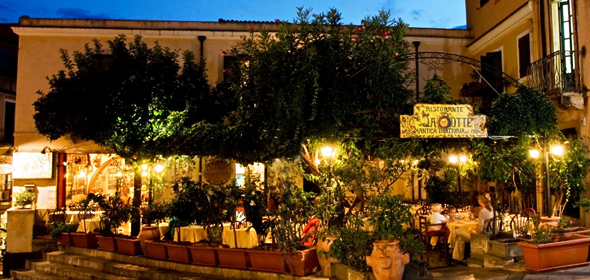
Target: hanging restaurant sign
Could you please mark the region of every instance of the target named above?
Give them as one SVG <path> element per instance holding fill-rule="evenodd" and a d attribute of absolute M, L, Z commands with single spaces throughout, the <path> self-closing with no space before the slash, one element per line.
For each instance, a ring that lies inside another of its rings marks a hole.
<path fill-rule="evenodd" d="M 414 115 L 400 115 L 401 133 L 400 138 L 409 138 L 413 137 L 424 138 L 483 138 L 487 137 L 487 130 L 485 127 L 486 119 L 486 115 L 474 115 L 473 109 L 471 105 L 437 104 L 416 104 L 414 107 Z"/>

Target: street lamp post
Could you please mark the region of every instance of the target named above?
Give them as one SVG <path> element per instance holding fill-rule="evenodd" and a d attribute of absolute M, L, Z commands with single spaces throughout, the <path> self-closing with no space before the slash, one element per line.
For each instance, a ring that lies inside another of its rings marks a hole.
<path fill-rule="evenodd" d="M 552 215 L 551 199 L 550 184 L 550 174 L 549 157 L 549 153 L 548 142 L 545 138 L 544 157 L 545 161 L 546 187 L 546 202 L 547 200 L 546 207 L 546 213 L 547 217 L 551 217 Z M 563 146 L 559 145 L 555 145 L 551 147 L 551 153 L 556 156 L 561 156 L 564 152 Z M 529 156 L 534 159 L 537 159 L 541 153 L 537 150 L 533 149 L 529 151 Z"/>
<path fill-rule="evenodd" d="M 458 186 L 459 198 L 461 206 L 463 206 L 462 191 L 462 178 L 461 173 L 462 165 L 467 161 L 467 157 L 463 155 L 462 155 L 458 157 L 454 155 L 452 155 L 449 159 L 449 160 L 452 164 L 456 164 L 459 163 L 457 170 L 458 172 Z"/>

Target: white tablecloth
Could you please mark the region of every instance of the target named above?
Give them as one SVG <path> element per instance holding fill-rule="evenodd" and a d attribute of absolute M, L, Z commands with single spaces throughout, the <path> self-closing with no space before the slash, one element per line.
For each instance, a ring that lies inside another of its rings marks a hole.
<path fill-rule="evenodd" d="M 253 228 L 249 229 L 236 229 L 237 245 L 238 248 L 252 248 L 258 246 L 258 238 L 255 230 Z M 235 248 L 235 244 L 234 231 L 232 230 L 224 230 L 222 234 L 222 243 L 229 246 L 231 248 Z"/>
<path fill-rule="evenodd" d="M 80 222 L 78 228 L 77 227 L 77 232 L 83 232 L 88 233 L 92 232 L 96 229 L 100 229 L 100 220 L 92 219 L 85 219 Z"/>
<path fill-rule="evenodd" d="M 464 221 L 460 220 L 458 221 L 454 221 L 447 223 L 447 226 L 449 230 L 449 235 L 448 242 L 449 244 L 453 244 L 455 237 L 455 231 L 457 228 L 461 228 L 467 231 L 468 232 L 475 232 L 478 224 L 478 221 L 474 220 L 475 221 Z"/>
<path fill-rule="evenodd" d="M 190 242 L 195 243 L 208 237 L 206 229 L 201 226 L 190 226 L 186 227 L 180 227 L 180 241 Z M 179 241 L 178 235 L 175 231 L 174 237 L 174 241 Z"/>

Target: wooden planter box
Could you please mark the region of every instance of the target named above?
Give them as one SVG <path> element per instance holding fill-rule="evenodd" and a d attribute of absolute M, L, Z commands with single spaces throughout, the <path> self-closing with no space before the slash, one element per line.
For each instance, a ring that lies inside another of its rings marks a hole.
<path fill-rule="evenodd" d="M 572 235 L 565 235 L 555 236 L 555 242 L 551 243 L 536 245 L 526 242 L 519 242 L 518 244 L 522 249 L 525 261 L 525 268 L 537 272 L 541 272 L 585 265 L 589 264 L 588 259 L 588 254 L 590 243 L 590 238 L 582 235 L 570 234 Z"/>
<path fill-rule="evenodd" d="M 191 264 L 199 265 L 204 266 L 210 266 L 214 267 L 218 265 L 218 259 L 217 254 L 215 248 L 202 244 L 196 244 L 188 247 L 191 255 Z"/>
<path fill-rule="evenodd" d="M 190 263 L 190 253 L 187 244 L 171 243 L 167 243 L 166 246 L 168 256 L 168 260 L 181 263 L 186 263 L 186 264 Z"/>
<path fill-rule="evenodd" d="M 72 246 L 85 248 L 89 248 L 96 249 L 98 246 L 98 241 L 96 237 L 97 235 L 93 233 L 81 233 L 75 232 L 77 233 L 70 233 L 72 244 Z"/>
<path fill-rule="evenodd" d="M 285 259 L 291 273 L 296 276 L 306 276 L 314 272 L 314 269 L 318 266 L 319 262 L 318 261 L 316 249 L 308 249 L 306 250 L 298 251 L 295 253 L 285 253 Z"/>
<path fill-rule="evenodd" d="M 285 273 L 289 270 L 283 256 L 283 252 L 277 251 L 255 250 L 246 250 L 250 260 L 251 266 L 251 270 L 267 272 L 280 273 Z"/>
<path fill-rule="evenodd" d="M 58 238 L 57 237 L 57 242 L 59 245 L 66 246 L 72 246 L 71 237 L 70 233 L 62 232 Z"/>
<path fill-rule="evenodd" d="M 156 241 L 146 240 L 145 243 L 146 250 L 144 253 L 145 256 L 149 258 L 164 260 L 167 260 L 167 251 L 166 242 Z"/>
<path fill-rule="evenodd" d="M 97 235 L 96 237 L 98 241 L 98 249 L 102 251 L 115 252 L 116 252 L 117 248 L 115 238 L 112 236 L 107 236 Z"/>
<path fill-rule="evenodd" d="M 225 248 L 215 248 L 217 254 L 220 267 L 228 268 L 243 269 L 247 269 L 250 267 L 248 258 L 245 249 L 241 249 L 233 248 L 235 249 Z"/>
<path fill-rule="evenodd" d="M 116 237 L 117 247 L 117 253 L 134 256 L 137 255 L 142 255 L 143 251 L 141 247 L 140 240 L 136 238 L 135 238 Z"/>

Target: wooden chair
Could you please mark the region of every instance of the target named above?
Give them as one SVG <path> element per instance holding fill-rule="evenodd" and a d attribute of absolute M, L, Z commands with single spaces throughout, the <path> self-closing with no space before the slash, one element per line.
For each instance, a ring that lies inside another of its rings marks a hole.
<path fill-rule="evenodd" d="M 502 231 L 503 227 L 503 221 L 502 216 L 498 215 L 495 218 L 495 224 L 494 222 L 494 218 L 486 219 L 484 222 L 484 230 L 487 232 L 491 232 L 494 236 L 496 232 L 498 232 Z"/>
<path fill-rule="evenodd" d="M 448 239 L 449 231 L 445 223 L 429 224 L 427 216 L 419 216 L 419 234 L 420 238 L 423 242 L 425 247 L 424 253 L 427 259 L 427 265 L 429 265 L 429 254 L 431 249 L 430 238 L 434 237 L 438 237 L 438 244 L 443 246 L 439 249 L 440 251 L 439 256 L 439 261 L 443 259 L 447 262 L 448 260 Z M 433 230 L 432 227 L 437 227 L 440 226 L 440 229 Z"/>
<path fill-rule="evenodd" d="M 432 214 L 430 207 L 423 206 L 416 210 L 415 215 L 416 216 L 428 216 Z"/>
<path fill-rule="evenodd" d="M 531 208 L 529 208 L 524 210 L 520 213 L 516 215 L 511 219 L 510 224 L 510 228 L 515 238 L 527 238 L 528 236 L 527 226 L 529 223 L 530 216 L 536 214 L 535 210 Z"/>
<path fill-rule="evenodd" d="M 65 210 L 62 208 L 63 209 L 59 209 L 50 214 L 51 219 L 53 224 L 66 223 L 67 218 L 67 214 Z"/>

